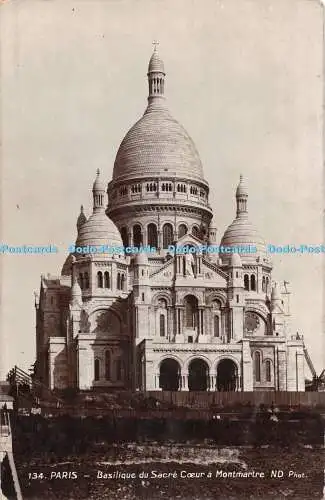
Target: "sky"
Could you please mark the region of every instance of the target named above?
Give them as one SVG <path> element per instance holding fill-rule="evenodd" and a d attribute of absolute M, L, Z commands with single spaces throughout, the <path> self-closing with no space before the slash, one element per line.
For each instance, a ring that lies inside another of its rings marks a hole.
<path fill-rule="evenodd" d="M 269 244 L 324 244 L 323 114 L 323 13 L 319 2 L 310 0 L 137 0 L 15 1 L 2 2 L 0 20 L 1 152 L 1 242 L 13 245 L 30 245 L 56 244 L 60 250 L 59 254 L 40 256 L 4 255 L 1 259 L 1 357 L 2 377 L 15 363 L 27 370 L 35 359 L 35 323 L 34 292 L 39 290 L 41 273 L 59 275 L 69 245 L 75 241 L 77 216 L 82 203 L 88 215 L 91 209 L 91 187 L 98 167 L 107 181 L 111 179 L 115 155 L 126 132 L 145 111 L 147 94 L 147 65 L 153 49 L 152 41 L 159 40 L 158 50 L 165 63 L 167 103 L 172 114 L 186 129 L 196 144 L 210 188 L 210 198 L 219 239 L 236 214 L 234 194 L 240 173 L 244 175 L 249 191 L 249 216 Z M 317 371 L 325 367 L 324 316 L 324 260 L 322 255 L 285 255 L 274 257 L 273 279 L 290 282 L 293 331 L 303 334 Z"/>

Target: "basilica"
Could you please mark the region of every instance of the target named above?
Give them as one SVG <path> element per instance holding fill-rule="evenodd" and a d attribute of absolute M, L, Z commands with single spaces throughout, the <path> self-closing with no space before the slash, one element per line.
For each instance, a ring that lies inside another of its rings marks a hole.
<path fill-rule="evenodd" d="M 234 219 L 221 237 L 220 246 L 230 251 L 208 252 L 208 247 L 218 245 L 217 234 L 209 201 L 209 189 L 198 152 L 188 133 L 169 111 L 164 92 L 166 74 L 163 62 L 155 48 L 148 65 L 148 103 L 143 115 L 126 134 L 116 154 L 112 178 L 107 184 L 98 170 L 92 189 L 93 209 L 88 218 L 82 209 L 77 221 L 76 247 L 84 249 L 105 246 L 120 248 L 133 247 L 144 250 L 149 246 L 156 251 L 124 252 L 70 252 L 58 276 L 41 276 L 40 292 L 36 297 L 36 377 L 51 389 L 157 391 L 305 391 L 303 341 L 290 331 L 290 293 L 285 282 L 283 287 L 272 281 L 272 265 L 263 239 L 249 220 L 248 188 L 242 175 L 234 193 Z M 192 249 L 187 253 L 171 251 L 171 246 Z M 241 251 L 252 246 L 253 252 Z"/>

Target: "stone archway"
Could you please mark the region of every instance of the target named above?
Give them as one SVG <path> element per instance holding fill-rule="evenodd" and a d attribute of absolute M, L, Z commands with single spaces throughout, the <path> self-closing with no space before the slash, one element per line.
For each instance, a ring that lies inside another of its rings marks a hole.
<path fill-rule="evenodd" d="M 167 358 L 162 361 L 160 365 L 160 370 L 159 385 L 162 390 L 169 391 L 175 391 L 179 390 L 180 386 L 180 379 L 181 369 L 179 363 L 175 360 L 171 358 Z"/>
<path fill-rule="evenodd" d="M 209 387 L 209 368 L 207 364 L 204 360 L 200 359 L 195 359 L 190 362 L 189 366 L 188 375 L 188 385 L 189 391 L 206 391 Z"/>
<path fill-rule="evenodd" d="M 217 369 L 217 390 L 222 392 L 227 391 L 236 391 L 237 387 L 238 372 L 236 363 L 230 359 L 224 359 L 219 362 Z"/>

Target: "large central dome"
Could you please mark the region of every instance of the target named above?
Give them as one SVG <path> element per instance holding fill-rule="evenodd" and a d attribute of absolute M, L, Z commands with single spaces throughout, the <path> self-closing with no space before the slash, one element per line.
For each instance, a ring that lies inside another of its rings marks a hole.
<path fill-rule="evenodd" d="M 192 140 L 184 129 L 169 113 L 166 109 L 149 105 L 143 117 L 128 131 L 119 148 L 114 165 L 113 176 L 114 180 L 126 178 L 166 175 L 195 179 L 201 181 L 203 180 L 203 168 L 198 153 Z"/>
<path fill-rule="evenodd" d="M 164 64 L 155 50 L 150 60 L 148 70 L 149 91 L 148 106 L 142 118 L 128 131 L 119 148 L 114 165 L 113 181 L 140 177 L 144 178 L 149 176 L 166 176 L 191 179 L 204 182 L 203 169 L 197 150 L 191 138 L 185 130 L 170 114 L 165 104 L 164 89 Z"/>

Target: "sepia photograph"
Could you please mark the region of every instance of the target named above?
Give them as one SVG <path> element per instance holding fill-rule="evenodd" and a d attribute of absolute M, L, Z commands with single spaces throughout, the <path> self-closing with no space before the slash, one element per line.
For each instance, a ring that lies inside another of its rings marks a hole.
<path fill-rule="evenodd" d="M 120 0 L 3 0 L 0 5 L 1 275 L 0 327 L 0 496 L 5 500 L 114 500 L 158 500 L 325 499 L 325 434 L 324 193 L 324 5 L 318 0 Z"/>

